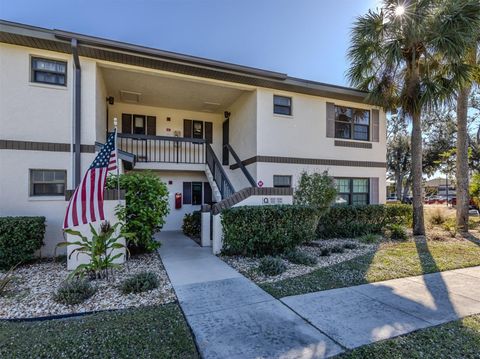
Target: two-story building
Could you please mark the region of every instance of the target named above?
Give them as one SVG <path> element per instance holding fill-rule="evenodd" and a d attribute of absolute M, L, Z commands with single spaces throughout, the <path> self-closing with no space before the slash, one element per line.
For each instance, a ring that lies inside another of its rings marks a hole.
<path fill-rule="evenodd" d="M 0 215 L 43 215 L 47 217 L 46 253 L 51 253 L 55 243 L 62 238 L 61 225 L 65 209 L 64 190 L 75 188 L 109 133 L 114 129 L 114 118 L 118 119 L 118 143 L 124 171 L 152 170 L 168 185 L 171 209 L 164 229 L 180 229 L 184 214 L 199 209 L 201 205 L 227 199 L 242 189 L 252 187 L 295 187 L 300 172 L 326 171 L 336 178 L 339 193 L 338 202 L 348 204 L 385 203 L 386 141 L 385 116 L 383 109 L 365 103 L 365 93 L 358 90 L 290 77 L 285 74 L 184 55 L 90 36 L 0 21 Z M 181 209 L 175 206 L 175 195 L 181 198 Z"/>

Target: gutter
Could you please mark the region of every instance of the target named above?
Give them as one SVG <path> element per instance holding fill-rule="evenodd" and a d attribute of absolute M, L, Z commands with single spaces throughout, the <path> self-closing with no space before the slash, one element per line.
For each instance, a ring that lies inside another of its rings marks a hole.
<path fill-rule="evenodd" d="M 73 129 L 72 146 L 74 154 L 73 160 L 74 188 L 75 188 L 80 184 L 81 168 L 81 68 L 78 53 L 78 47 L 77 49 L 78 42 L 76 38 L 72 38 L 71 40 L 72 56 L 73 54 L 75 76 L 74 77 L 74 92 L 73 105 L 74 109 L 73 120 Z"/>

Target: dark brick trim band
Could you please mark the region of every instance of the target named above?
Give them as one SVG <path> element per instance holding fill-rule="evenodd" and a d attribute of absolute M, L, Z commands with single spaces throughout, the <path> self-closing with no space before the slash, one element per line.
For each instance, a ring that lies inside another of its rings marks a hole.
<path fill-rule="evenodd" d="M 115 189 L 108 189 L 104 191 L 104 200 L 118 200 L 118 191 Z M 65 201 L 69 201 L 74 192 L 74 190 L 67 190 L 65 194 Z M 120 190 L 120 200 L 124 200 L 125 198 L 125 190 Z"/>
<path fill-rule="evenodd" d="M 214 215 L 219 214 L 222 210 L 227 209 L 232 207 L 236 204 L 251 196 L 257 195 L 264 196 L 289 196 L 293 195 L 293 188 L 284 188 L 264 187 L 260 188 L 256 187 L 249 187 L 239 191 L 235 193 L 231 196 L 217 203 L 212 206 L 212 212 Z"/>
<path fill-rule="evenodd" d="M 386 162 L 361 161 L 347 160 L 325 159 L 300 158 L 288 157 L 265 156 L 260 155 L 252 157 L 241 162 L 246 166 L 258 162 L 271 163 L 294 164 L 317 165 L 337 166 L 360 167 L 371 167 L 386 168 Z M 238 168 L 238 164 L 230 165 L 230 169 L 234 170 Z"/>
<path fill-rule="evenodd" d="M 29 141 L 3 140 L 0 140 L 0 149 L 16 150 L 37 151 L 63 152 L 70 152 L 70 144 L 66 143 L 37 142 Z M 95 146 L 91 145 L 81 144 L 81 153 L 95 153 Z"/>
<path fill-rule="evenodd" d="M 337 146 L 343 147 L 358 148 L 370 149 L 372 148 L 372 144 L 368 142 L 355 142 L 339 140 L 335 140 L 334 144 Z"/>

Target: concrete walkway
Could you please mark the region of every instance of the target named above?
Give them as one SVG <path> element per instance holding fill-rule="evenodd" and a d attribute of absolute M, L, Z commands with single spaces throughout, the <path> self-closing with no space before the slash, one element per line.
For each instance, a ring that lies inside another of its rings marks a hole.
<path fill-rule="evenodd" d="M 463 269 L 387 281 L 282 298 L 282 301 L 324 333 L 346 348 L 353 348 L 381 340 L 390 338 L 416 330 L 458 319 L 470 315 L 480 313 L 480 266 Z"/>
<path fill-rule="evenodd" d="M 475 267 L 344 288 L 330 290 L 288 297 L 277 300 L 212 254 L 210 248 L 202 248 L 179 232 L 162 232 L 159 237 L 162 244 L 159 252 L 203 358 L 321 358 L 333 356 L 345 350 L 401 335 L 420 329 L 458 319 L 473 314 L 480 313 L 480 267 Z"/>
<path fill-rule="evenodd" d="M 340 353 L 342 348 L 282 303 L 271 296 L 212 254 L 210 248 L 199 247 L 196 243 L 177 232 L 162 232 L 159 236 L 162 245 L 159 251 L 164 264 L 187 320 L 193 332 L 199 351 L 203 358 L 243 358 L 324 358 Z"/>

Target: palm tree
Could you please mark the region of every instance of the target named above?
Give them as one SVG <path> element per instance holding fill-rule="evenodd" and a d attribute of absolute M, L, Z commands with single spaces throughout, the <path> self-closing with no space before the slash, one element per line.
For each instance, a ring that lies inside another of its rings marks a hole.
<path fill-rule="evenodd" d="M 456 220 L 459 231 L 464 233 L 468 232 L 469 206 L 469 176 L 468 159 L 468 129 L 467 125 L 468 115 L 468 101 L 472 86 L 472 82 L 468 82 L 463 87 L 458 90 L 457 99 L 457 146 L 456 187 Z M 474 67 L 472 80 L 480 84 L 480 64 L 477 63 L 477 42 L 468 50 L 465 56 L 466 63 Z"/>
<path fill-rule="evenodd" d="M 400 108 L 401 112 L 410 117 L 412 124 L 411 142 L 412 158 L 413 204 L 414 211 L 413 230 L 415 235 L 425 235 L 422 187 L 422 140 L 421 117 L 423 111 L 439 105 L 444 101 L 450 99 L 455 90 L 467 83 L 471 72 L 469 66 L 461 61 L 462 56 L 471 43 L 472 37 L 480 22 L 480 4 L 478 0 L 405 0 L 404 4 L 397 2 L 403 0 L 382 0 L 382 9 L 374 11 L 370 10 L 366 15 L 358 17 L 353 25 L 351 45 L 348 54 L 351 64 L 347 75 L 352 85 L 370 92 L 366 100 L 390 110 Z"/>

